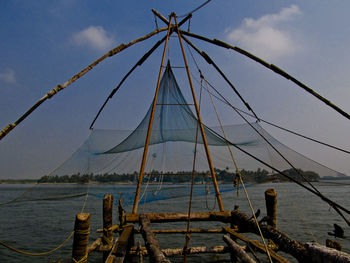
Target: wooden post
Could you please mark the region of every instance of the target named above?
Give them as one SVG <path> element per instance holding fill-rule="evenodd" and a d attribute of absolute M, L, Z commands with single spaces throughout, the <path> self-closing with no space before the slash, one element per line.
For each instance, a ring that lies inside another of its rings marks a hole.
<path fill-rule="evenodd" d="M 124 227 L 122 226 L 125 225 L 125 211 L 122 204 L 122 199 L 119 199 L 118 208 L 119 218 L 120 228 Z"/>
<path fill-rule="evenodd" d="M 142 183 L 146 161 L 151 134 L 156 107 L 158 95 L 160 87 L 162 73 L 163 67 L 164 62 L 167 49 L 169 37 L 171 33 L 171 22 L 173 15 L 171 15 L 169 21 L 168 29 L 162 57 L 159 73 L 158 78 L 156 90 L 152 106 L 148 128 L 147 133 L 141 164 L 140 170 L 137 187 L 136 189 L 133 207 L 132 213 L 135 214 L 137 213 L 138 205 L 140 194 Z"/>
<path fill-rule="evenodd" d="M 277 227 L 276 219 L 277 215 L 277 192 L 273 189 L 267 189 L 265 192 L 265 196 L 267 215 L 268 217 L 267 224 L 271 226 L 276 229 Z"/>
<path fill-rule="evenodd" d="M 73 251 L 72 254 L 72 262 L 87 262 L 87 255 L 88 257 L 87 251 L 89 238 L 90 228 L 90 214 L 88 213 L 80 213 L 76 215 L 76 217 L 74 231 Z"/>
<path fill-rule="evenodd" d="M 148 252 L 150 256 L 150 260 L 151 262 L 162 263 L 170 263 L 170 261 L 166 259 L 159 246 L 158 240 L 157 239 L 153 233 L 149 226 L 150 225 L 150 221 L 146 215 L 142 214 L 141 216 L 140 214 L 140 223 L 142 235 L 145 241 L 145 244 Z"/>
<path fill-rule="evenodd" d="M 103 203 L 103 230 L 102 243 L 103 245 L 107 245 L 111 248 L 113 244 L 113 232 L 111 229 L 112 225 L 112 221 L 113 201 L 113 195 L 109 194 L 105 194 L 104 196 Z M 109 252 L 104 252 L 103 255 L 103 263 L 108 258 Z"/>
<path fill-rule="evenodd" d="M 179 26 L 178 25 L 176 16 L 174 15 L 175 24 L 182 53 L 184 62 L 186 69 L 188 79 L 191 90 L 193 100 L 195 108 L 199 126 L 201 133 L 205 150 L 208 163 L 214 187 L 216 193 L 216 197 L 218 202 L 219 209 L 221 212 L 225 210 L 224 209 L 219 189 L 214 169 L 211 158 L 210 152 L 207 141 L 199 109 L 195 94 L 194 89 L 191 78 L 191 75 L 189 70 L 185 52 L 182 41 L 182 37 L 179 30 Z"/>

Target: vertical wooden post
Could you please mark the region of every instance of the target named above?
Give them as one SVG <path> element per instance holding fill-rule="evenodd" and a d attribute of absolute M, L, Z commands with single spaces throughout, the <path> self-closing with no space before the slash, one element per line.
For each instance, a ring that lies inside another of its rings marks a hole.
<path fill-rule="evenodd" d="M 90 214 L 88 213 L 80 213 L 76 215 L 76 217 L 74 229 L 74 239 L 73 243 L 72 262 L 87 262 L 87 255 L 88 257 L 87 251 L 89 238 L 90 228 Z"/>
<path fill-rule="evenodd" d="M 273 189 L 267 189 L 265 192 L 265 199 L 266 205 L 267 215 L 269 219 L 267 220 L 267 224 L 271 226 L 276 229 L 277 227 L 276 219 L 277 215 L 277 192 Z"/>
<path fill-rule="evenodd" d="M 186 69 L 187 75 L 189 82 L 196 112 L 201 133 L 205 149 L 207 159 L 211 174 L 214 187 L 218 204 L 220 211 L 224 211 L 224 209 L 219 189 L 215 173 L 210 154 L 210 152 L 207 141 L 199 109 L 194 90 L 191 78 L 191 74 L 190 74 L 186 57 L 185 51 L 183 46 L 182 39 L 178 26 L 177 20 L 175 14 L 174 17 L 176 29 L 176 30 L 181 48 L 182 53 L 184 62 Z"/>
<path fill-rule="evenodd" d="M 118 208 L 119 218 L 120 228 L 122 228 L 125 224 L 125 211 L 122 204 L 122 199 L 119 199 Z"/>
<path fill-rule="evenodd" d="M 140 170 L 137 187 L 135 195 L 132 213 L 135 214 L 137 213 L 138 205 L 140 194 L 142 183 L 143 177 L 146 161 L 148 150 L 151 133 L 152 129 L 155 112 L 160 85 L 163 67 L 164 62 L 167 48 L 170 34 L 171 34 L 171 22 L 173 14 L 172 16 L 171 14 L 169 21 L 168 29 L 162 57 L 157 84 L 155 95 L 153 101 L 151 113 L 148 127 L 146 139 L 142 158 Z"/>
<path fill-rule="evenodd" d="M 110 229 L 112 225 L 112 221 L 113 201 L 113 195 L 109 194 L 105 194 L 103 200 L 103 232 L 102 243 L 103 245 L 107 245 L 111 248 L 113 245 L 113 231 L 111 230 Z M 109 251 L 103 252 L 103 263 L 108 258 L 109 252 L 107 252 Z"/>

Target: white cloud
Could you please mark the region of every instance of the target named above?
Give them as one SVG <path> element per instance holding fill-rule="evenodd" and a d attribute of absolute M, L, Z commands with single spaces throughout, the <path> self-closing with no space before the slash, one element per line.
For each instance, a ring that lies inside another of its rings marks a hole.
<path fill-rule="evenodd" d="M 10 69 L 5 70 L 4 72 L 0 72 L 0 80 L 6 83 L 11 84 L 15 84 L 16 82 L 15 74 L 14 70 Z"/>
<path fill-rule="evenodd" d="M 226 32 L 226 38 L 230 41 L 253 53 L 266 59 L 277 59 L 281 57 L 292 55 L 298 50 L 298 43 L 293 35 L 287 29 L 283 29 L 283 25 L 282 22 L 287 22 L 291 20 L 296 16 L 301 14 L 299 7 L 295 5 L 291 5 L 290 7 L 284 8 L 278 13 L 265 15 L 257 19 L 249 18 L 245 18 L 241 26 L 235 29 L 228 29 Z"/>
<path fill-rule="evenodd" d="M 114 38 L 110 36 L 109 35 L 104 29 L 102 26 L 91 26 L 73 35 L 72 39 L 74 43 L 80 46 L 87 46 L 91 48 L 96 50 L 103 51 L 111 47 L 114 42 Z"/>

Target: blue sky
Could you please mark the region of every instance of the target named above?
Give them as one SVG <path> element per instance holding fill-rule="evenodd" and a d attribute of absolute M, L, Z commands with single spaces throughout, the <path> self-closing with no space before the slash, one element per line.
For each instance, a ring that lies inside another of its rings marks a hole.
<path fill-rule="evenodd" d="M 154 17 L 151 11 L 152 7 L 167 16 L 173 11 L 180 15 L 185 14 L 204 1 L 85 1 L 81 0 L 53 1 L 2 1 L 0 3 L 0 129 L 14 121 L 41 97 L 58 84 L 62 83 L 114 46 L 130 41 L 155 29 Z M 348 18 L 350 2 L 318 0 L 300 1 L 242 1 L 214 0 L 194 14 L 191 22 L 191 31 L 212 38 L 218 38 L 245 49 L 282 68 L 345 110 L 350 113 L 350 22 Z M 123 76 L 134 64 L 162 35 L 159 35 L 108 59 L 85 76 L 44 104 L 0 142 L 0 179 L 11 178 L 38 178 L 48 173 L 65 160 L 82 143 L 89 133 L 88 127 L 101 104 Z M 350 149 L 350 128 L 349 121 L 291 83 L 241 55 L 194 40 L 195 44 L 208 53 L 225 72 L 259 116 L 280 125 L 346 149 Z M 159 48 L 143 66 L 137 69 L 109 104 L 96 124 L 95 128 L 110 128 L 133 129 L 143 117 L 152 99 L 159 67 L 161 52 Z M 292 148 L 327 166 L 350 175 L 349 156 L 317 145 L 268 127 L 264 126 L 275 137 Z M 197 56 L 198 62 L 208 79 L 220 86 L 224 84 L 210 67 Z M 218 107 L 226 124 L 241 122 L 238 118 L 227 112 L 224 107 Z M 179 64 L 177 42 L 171 41 L 170 55 L 173 65 Z M 235 105 L 244 108 L 239 101 L 226 86 L 222 91 Z M 208 111 L 206 115 L 208 120 L 215 114 Z M 183 73 L 175 71 L 180 80 Z"/>

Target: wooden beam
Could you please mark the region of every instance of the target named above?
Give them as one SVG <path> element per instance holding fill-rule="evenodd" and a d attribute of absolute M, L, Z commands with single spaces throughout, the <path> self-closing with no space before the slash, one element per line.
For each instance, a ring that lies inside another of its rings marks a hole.
<path fill-rule="evenodd" d="M 265 246 L 258 241 L 256 240 L 251 240 L 242 235 L 238 233 L 233 229 L 227 227 L 223 227 L 224 231 L 227 233 L 228 233 L 235 238 L 243 241 L 252 247 L 263 253 L 267 253 L 266 252 Z M 269 254 L 270 252 L 271 257 L 275 262 L 288 263 L 289 263 L 289 261 L 285 259 L 272 250 L 270 248 L 269 250 Z"/>
<path fill-rule="evenodd" d="M 205 254 L 214 253 L 221 254 L 228 253 L 229 251 L 228 247 L 224 246 L 219 246 L 209 247 L 203 246 L 200 246 L 196 247 L 189 247 L 187 253 L 190 254 Z M 183 253 L 183 248 L 177 248 L 173 249 L 169 248 L 167 249 L 163 249 L 161 250 L 164 255 L 168 257 L 178 255 L 182 255 Z M 148 256 L 147 248 L 143 247 L 140 248 L 136 247 L 132 247 L 130 250 L 130 254 L 135 255 L 137 255 L 138 251 L 138 249 L 141 250 L 143 256 Z"/>
<path fill-rule="evenodd" d="M 305 244 L 301 243 L 290 238 L 284 233 L 270 226 L 260 224 L 260 228 L 263 234 L 266 239 L 272 239 L 273 242 L 278 245 L 279 249 L 284 252 L 289 254 L 296 258 L 300 262 L 309 262 L 309 256 Z M 240 232 L 251 232 L 259 235 L 258 229 L 254 220 L 252 220 L 250 216 L 238 210 L 231 212 L 232 222 L 238 226 Z"/>
<path fill-rule="evenodd" d="M 344 263 L 349 263 L 350 261 L 350 255 L 346 253 L 330 248 L 314 243 L 306 243 L 306 246 L 310 256 L 310 261 L 308 262 L 315 263 L 324 263 L 329 262 Z"/>
<path fill-rule="evenodd" d="M 151 262 L 160 263 L 170 263 L 170 261 L 166 259 L 159 246 L 158 240 L 157 239 L 151 230 L 149 226 L 150 225 L 150 221 L 146 215 L 142 214 L 139 218 L 140 218 L 141 233 L 145 241 L 146 246 L 148 253 L 149 253 Z"/>
<path fill-rule="evenodd" d="M 223 212 L 192 212 L 190 219 L 192 221 L 217 221 L 227 223 L 231 222 L 231 211 L 225 211 Z M 169 212 L 165 212 L 163 213 L 145 213 L 151 222 L 170 222 L 183 221 L 187 221 L 188 217 L 188 213 L 184 212 L 179 213 L 173 212 L 175 213 Z M 134 223 L 139 222 L 139 218 L 140 214 L 132 214 L 126 213 L 126 223 Z"/>
<path fill-rule="evenodd" d="M 87 253 L 89 254 L 94 251 L 97 250 L 98 250 L 98 249 L 102 243 L 102 236 L 98 238 L 89 246 L 88 245 Z"/>
<path fill-rule="evenodd" d="M 241 247 L 228 236 L 224 234 L 223 239 L 227 244 L 229 247 L 231 251 L 232 258 L 234 258 L 240 262 L 245 263 L 256 263 Z M 230 260 L 233 262 L 233 259 Z"/>
<path fill-rule="evenodd" d="M 116 240 L 109 255 L 106 260 L 105 263 L 111 263 L 116 262 L 120 263 L 124 262 L 124 260 L 127 254 L 128 249 L 132 246 L 133 246 L 134 241 L 133 237 L 134 227 L 133 225 L 125 225 L 119 239 L 116 239 Z"/>

